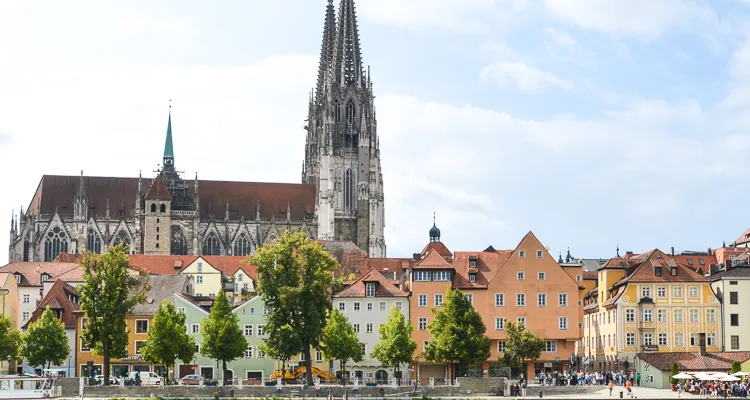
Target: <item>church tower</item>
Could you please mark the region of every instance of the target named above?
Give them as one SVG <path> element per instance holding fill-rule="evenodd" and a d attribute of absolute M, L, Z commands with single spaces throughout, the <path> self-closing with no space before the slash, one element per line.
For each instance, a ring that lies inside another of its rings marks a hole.
<path fill-rule="evenodd" d="M 369 72 L 364 70 L 363 66 L 354 0 L 341 0 L 337 20 L 333 0 L 328 0 L 325 18 L 317 84 L 314 93 L 310 96 L 305 153 L 302 175 L 302 183 L 316 184 L 317 198 L 318 240 L 351 240 L 371 257 L 386 257 L 386 251 L 384 236 L 384 203 L 383 186 L 374 102 L 373 87 Z"/>

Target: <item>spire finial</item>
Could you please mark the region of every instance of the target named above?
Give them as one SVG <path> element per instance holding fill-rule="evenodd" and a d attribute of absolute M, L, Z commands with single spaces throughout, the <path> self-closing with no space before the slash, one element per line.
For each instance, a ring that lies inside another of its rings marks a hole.
<path fill-rule="evenodd" d="M 620 250 L 619 248 L 619 244 L 618 242 L 616 249 L 616 255 L 619 259 L 620 256 L 619 251 Z"/>
<path fill-rule="evenodd" d="M 174 164 L 174 156 L 172 135 L 171 118 L 171 98 L 169 101 L 169 108 L 168 125 L 166 138 L 163 159 L 163 163 L 165 168 Z"/>
<path fill-rule="evenodd" d="M 436 211 L 433 211 L 433 225 L 436 226 Z"/>
<path fill-rule="evenodd" d="M 11 232 L 14 232 L 15 222 L 15 212 L 13 208 L 12 211 L 11 228 Z"/>

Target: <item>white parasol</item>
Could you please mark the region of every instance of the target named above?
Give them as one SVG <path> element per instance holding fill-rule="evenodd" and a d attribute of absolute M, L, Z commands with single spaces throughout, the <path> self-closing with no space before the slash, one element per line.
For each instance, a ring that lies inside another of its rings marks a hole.
<path fill-rule="evenodd" d="M 750 373 L 741 371 L 737 372 L 731 375 L 736 376 L 746 376 L 750 375 Z"/>
<path fill-rule="evenodd" d="M 720 379 L 719 380 L 719 381 L 728 382 L 734 381 L 738 381 L 741 379 L 735 376 L 729 375 Z"/>
<path fill-rule="evenodd" d="M 692 379 L 693 377 L 693 376 L 683 372 L 681 372 L 677 374 L 671 377 L 671 378 L 676 379 Z"/>
<path fill-rule="evenodd" d="M 729 375 L 723 372 L 716 372 L 712 374 L 713 377 L 718 378 L 722 378 L 728 376 L 730 376 Z"/>

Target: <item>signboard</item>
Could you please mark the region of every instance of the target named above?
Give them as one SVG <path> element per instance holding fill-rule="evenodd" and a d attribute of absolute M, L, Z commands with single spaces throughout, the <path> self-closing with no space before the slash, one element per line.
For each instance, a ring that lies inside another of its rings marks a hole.
<path fill-rule="evenodd" d="M 544 365 L 545 368 L 552 368 L 553 366 L 554 365 L 550 362 L 545 362 Z"/>
<path fill-rule="evenodd" d="M 138 361 L 142 360 L 142 359 L 141 355 L 131 355 L 133 356 L 128 356 L 121 359 L 123 361 Z"/>
<path fill-rule="evenodd" d="M 651 352 L 654 351 L 658 351 L 658 345 L 645 345 L 645 343 L 642 347 L 642 350 L 645 351 Z"/>

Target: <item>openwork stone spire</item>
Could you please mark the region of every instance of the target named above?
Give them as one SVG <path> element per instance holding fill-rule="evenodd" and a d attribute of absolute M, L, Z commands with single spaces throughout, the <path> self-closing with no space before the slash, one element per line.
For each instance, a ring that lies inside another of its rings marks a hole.
<path fill-rule="evenodd" d="M 336 23 L 335 10 L 333 0 L 328 0 L 325 19 L 321 49 L 317 87 L 315 96 L 320 100 L 325 92 L 324 88 L 326 84 L 328 76 L 331 70 L 331 65 L 333 61 L 336 42 Z"/>
<path fill-rule="evenodd" d="M 341 0 L 339 12 L 339 16 L 338 33 L 336 39 L 336 51 L 334 59 L 335 77 L 336 82 L 342 87 L 346 87 L 353 83 L 357 84 L 361 87 L 365 86 L 365 77 L 363 69 L 359 36 L 354 0 Z"/>

